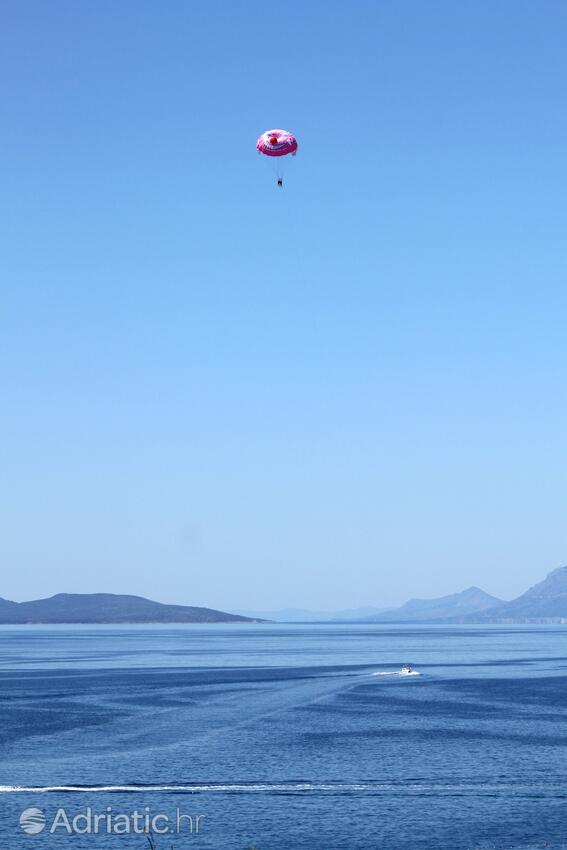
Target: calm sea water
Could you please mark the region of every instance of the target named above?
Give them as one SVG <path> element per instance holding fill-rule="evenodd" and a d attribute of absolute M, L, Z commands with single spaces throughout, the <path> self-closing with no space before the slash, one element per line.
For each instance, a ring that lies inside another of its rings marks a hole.
<path fill-rule="evenodd" d="M 506 848 L 567 847 L 567 627 L 454 627 L 282 626 L 178 626 L 174 627 L 0 627 L 0 828 L 4 848 L 148 848 L 143 818 L 159 816 L 154 833 L 155 849 L 236 850 L 316 850 L 388 848 L 392 850 Z M 42 810 L 26 818 L 28 828 L 45 816 L 46 827 L 38 835 L 24 833 L 19 823 L 21 812 L 31 807 Z M 372 675 L 393 672 L 409 660 L 421 676 Z M 69 835 L 67 826 L 77 814 L 76 833 Z"/>

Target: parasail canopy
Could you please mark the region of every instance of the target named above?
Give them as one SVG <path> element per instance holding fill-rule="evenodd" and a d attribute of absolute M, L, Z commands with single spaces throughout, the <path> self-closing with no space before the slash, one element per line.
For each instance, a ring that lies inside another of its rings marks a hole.
<path fill-rule="evenodd" d="M 259 138 L 256 144 L 258 152 L 270 157 L 280 157 L 291 154 L 295 156 L 298 146 L 297 140 L 294 135 L 287 130 L 277 129 L 271 129 L 263 133 Z"/>

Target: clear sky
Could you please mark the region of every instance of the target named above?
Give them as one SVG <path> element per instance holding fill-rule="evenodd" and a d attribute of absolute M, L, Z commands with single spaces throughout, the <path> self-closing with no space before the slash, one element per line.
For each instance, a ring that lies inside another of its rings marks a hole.
<path fill-rule="evenodd" d="M 567 6 L 563 0 L 433 0 L 288 3 L 126 0 L 4 0 L 0 13 L 0 596 L 20 600 L 60 592 L 133 592 L 161 600 L 225 608 L 299 606 L 322 608 L 389 604 L 456 591 L 473 584 L 510 598 L 567 560 L 567 239 Z M 269 165 L 255 153 L 256 136 L 273 125 L 296 133 L 301 147 L 279 191 Z"/>

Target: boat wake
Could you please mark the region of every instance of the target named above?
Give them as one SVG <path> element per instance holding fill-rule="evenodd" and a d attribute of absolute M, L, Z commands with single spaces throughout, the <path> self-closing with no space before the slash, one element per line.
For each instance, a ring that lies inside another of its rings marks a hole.
<path fill-rule="evenodd" d="M 355 793 L 378 794 L 387 794 L 434 795 L 446 793 L 453 795 L 483 795 L 506 794 L 512 792 L 530 795 L 537 791 L 549 797 L 556 796 L 563 799 L 565 789 L 563 785 L 543 783 L 524 784 L 483 782 L 475 783 L 441 782 L 396 782 L 365 781 L 352 783 L 337 782 L 223 783 L 189 784 L 143 784 L 89 785 L 45 785 L 29 786 L 7 785 L 0 786 L 0 793 L 138 793 L 160 792 L 179 793 L 226 793 L 239 794 L 272 793 L 289 794 L 308 793 L 351 794 Z"/>
<path fill-rule="evenodd" d="M 421 676 L 420 672 L 411 670 L 413 671 L 384 671 L 374 672 L 370 674 L 373 676 L 398 676 L 402 677 L 415 676 Z"/>

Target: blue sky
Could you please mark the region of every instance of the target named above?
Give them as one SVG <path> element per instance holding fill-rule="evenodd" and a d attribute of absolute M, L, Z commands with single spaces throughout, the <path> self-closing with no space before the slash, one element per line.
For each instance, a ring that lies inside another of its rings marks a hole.
<path fill-rule="evenodd" d="M 509 598 L 567 560 L 566 486 L 566 168 L 567 8 L 563 2 L 337 2 L 289 4 L 123 0 L 85 3 L 8 0 L 1 9 L 0 378 L 1 393 L 0 596 L 24 600 L 63 591 L 135 592 L 158 599 L 227 608 L 296 605 L 324 608 L 403 602 L 408 596 L 439 595 L 475 584 Z M 272 125 L 297 134 L 301 148 L 278 191 L 269 164 L 255 154 L 255 138 Z"/>

